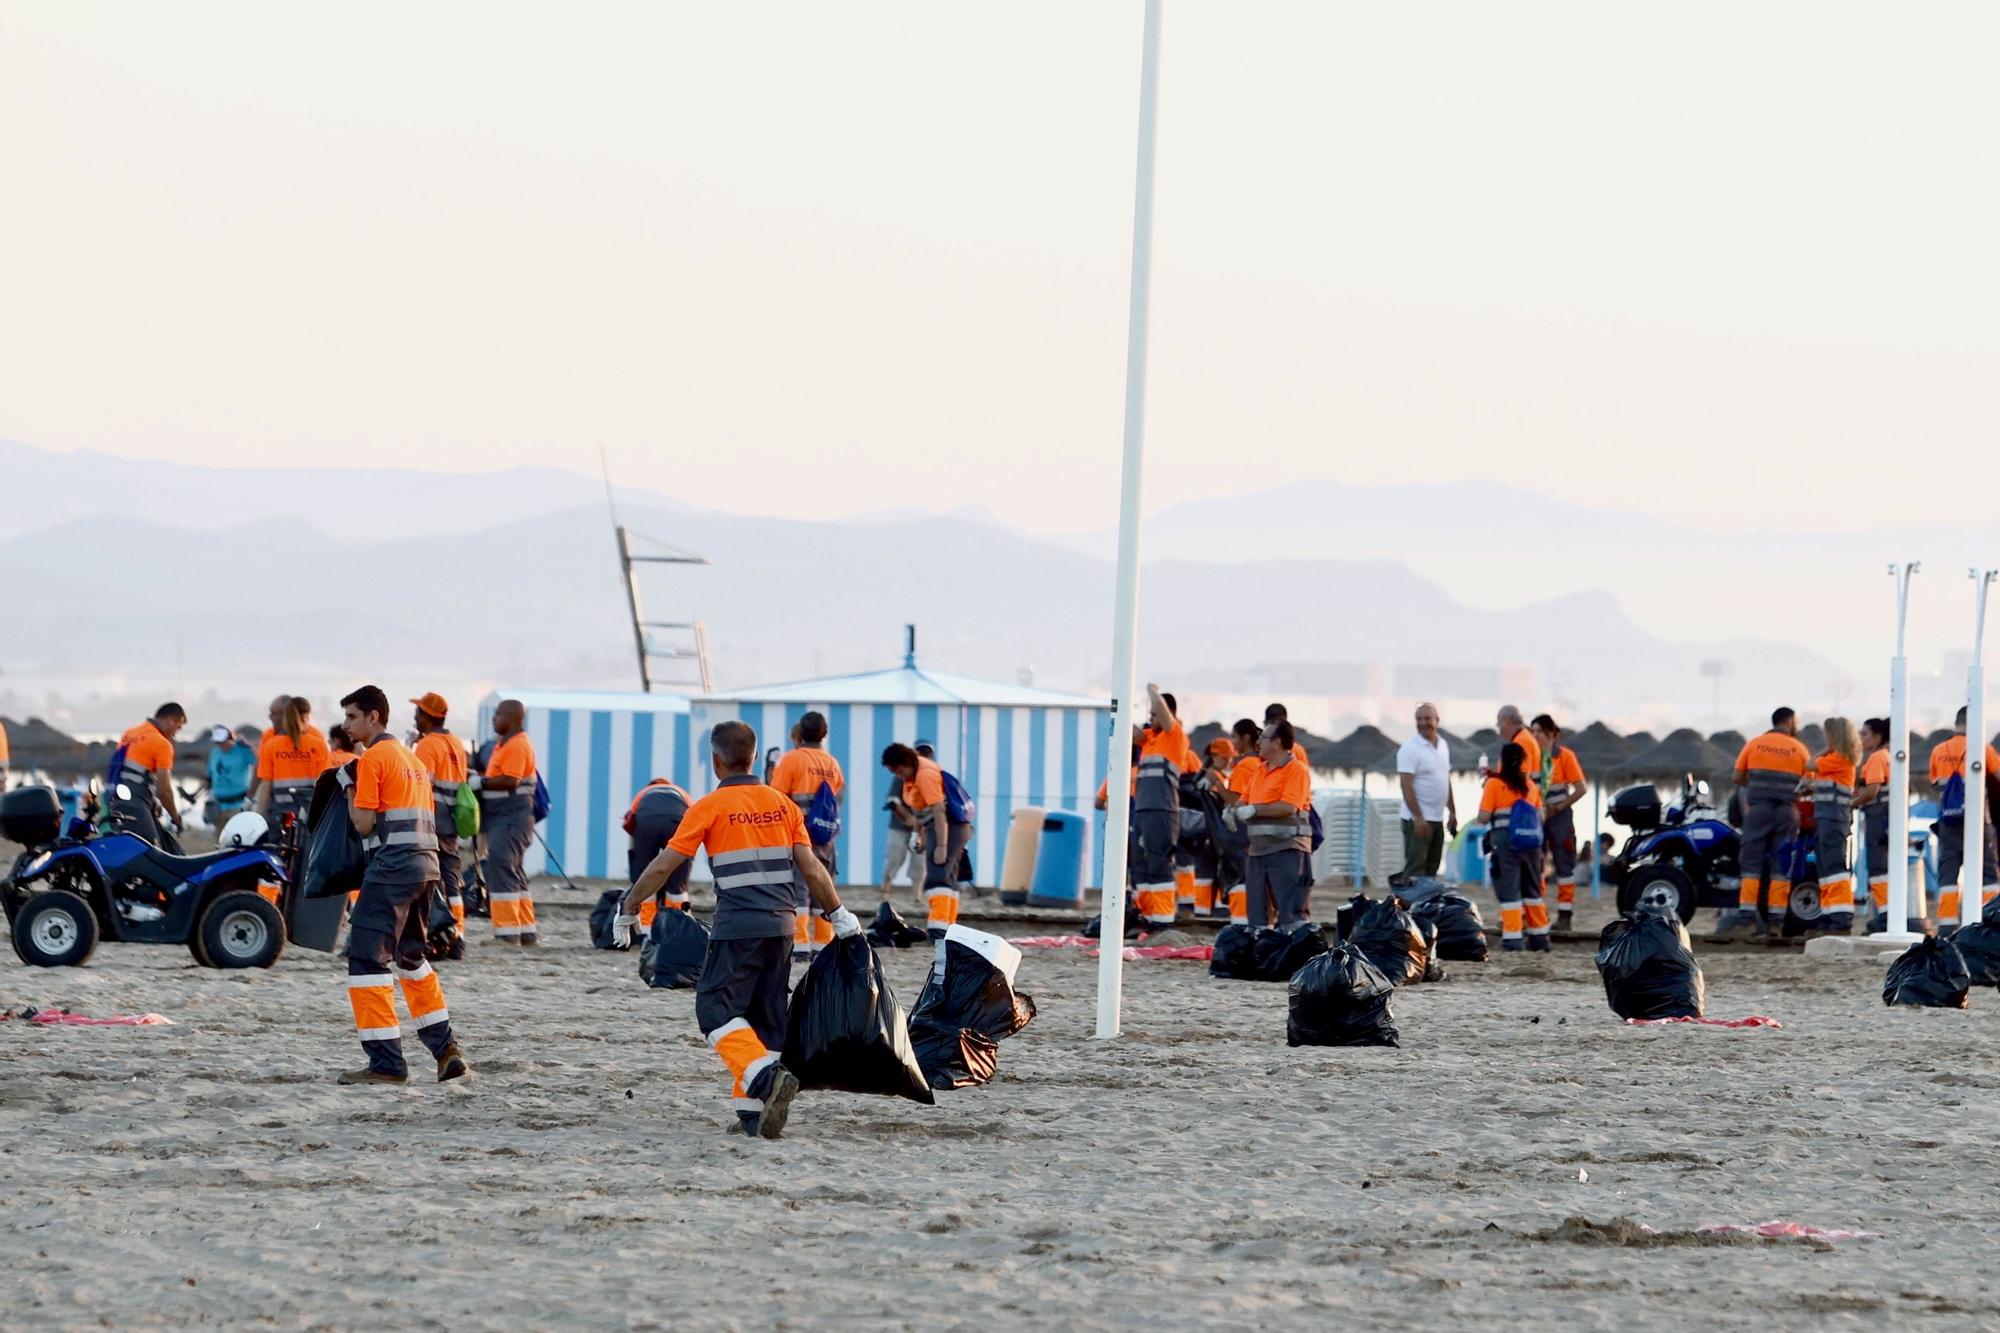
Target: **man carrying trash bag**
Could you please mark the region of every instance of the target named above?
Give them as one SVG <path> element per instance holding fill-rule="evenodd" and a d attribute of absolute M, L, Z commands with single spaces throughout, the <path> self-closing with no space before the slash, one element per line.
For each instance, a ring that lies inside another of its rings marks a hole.
<path fill-rule="evenodd" d="M 696 988 L 695 1015 L 706 1039 L 732 1073 L 737 1122 L 732 1131 L 766 1139 L 780 1138 L 800 1081 L 778 1061 L 786 1037 L 797 880 L 803 878 L 812 900 L 841 940 L 860 933 L 860 922 L 843 906 L 831 878 L 813 850 L 801 810 L 793 801 L 753 776 L 759 751 L 754 729 L 738 720 L 718 724 L 711 733 L 712 763 L 719 785 L 687 809 L 673 838 L 627 893 L 613 927 L 612 948 L 629 948 L 638 904 L 653 895 L 699 850 L 706 850 L 714 876 L 717 902 L 708 950 Z"/>

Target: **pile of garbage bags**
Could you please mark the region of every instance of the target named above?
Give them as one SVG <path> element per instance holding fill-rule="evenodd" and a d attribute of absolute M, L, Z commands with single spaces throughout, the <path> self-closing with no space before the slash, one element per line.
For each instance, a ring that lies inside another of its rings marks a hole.
<path fill-rule="evenodd" d="M 879 958 L 865 937 L 856 935 L 834 940 L 816 954 L 792 994 L 782 1061 L 804 1087 L 904 1097 L 928 1105 L 935 1101 L 912 1047 L 909 1025 L 886 978 Z"/>
<path fill-rule="evenodd" d="M 1644 910 L 1627 914 L 1605 925 L 1595 958 L 1611 1009 L 1624 1019 L 1697 1018 L 1704 1016 L 1705 986 L 1703 974 L 1693 955 L 1688 934 L 1677 917 Z"/>
<path fill-rule="evenodd" d="M 1328 942 L 1322 928 L 1312 923 L 1302 923 L 1286 931 L 1268 928 L 1254 930 L 1247 925 L 1233 924 L 1225 927 L 1216 937 L 1210 961 L 1210 976 L 1224 979 L 1286 982 L 1309 960 L 1327 950 Z"/>
<path fill-rule="evenodd" d="M 1312 958 L 1289 980 L 1287 1038 L 1289 1046 L 1398 1046 L 1398 1036 L 1389 1004 L 1395 985 L 1354 945 L 1343 943 Z"/>
<path fill-rule="evenodd" d="M 1374 901 L 1359 893 L 1336 915 L 1341 942 L 1352 945 L 1394 985 L 1445 980 L 1443 969 L 1432 962 L 1432 934 L 1425 931 L 1400 897 L 1394 895 Z"/>
<path fill-rule="evenodd" d="M 910 1015 L 910 1031 L 917 1062 L 931 1088 L 945 1090 L 986 1084 L 997 1071 L 998 1043 L 1022 1030 L 1036 1015 L 1033 998 L 1013 989 L 1021 957 L 1019 950 L 997 936 L 955 924 L 947 932 L 927 983 Z"/>
<path fill-rule="evenodd" d="M 1919 941 L 1891 962 L 1885 976 L 1883 995 L 1885 1004 L 1923 1007 L 1968 1008 L 1972 977 L 1965 957 L 1952 940 L 1931 935 Z"/>

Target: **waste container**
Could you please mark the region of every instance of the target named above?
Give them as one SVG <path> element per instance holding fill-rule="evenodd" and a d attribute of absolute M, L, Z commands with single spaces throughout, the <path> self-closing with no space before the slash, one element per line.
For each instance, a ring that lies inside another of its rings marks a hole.
<path fill-rule="evenodd" d="M 998 887 L 1000 900 L 1003 905 L 1020 906 L 1026 902 L 1033 876 L 1042 824 L 1046 811 L 1041 807 L 1027 806 L 1014 811 L 1005 845 Z"/>
<path fill-rule="evenodd" d="M 1039 845 L 1027 901 L 1029 905 L 1077 909 L 1082 906 L 1086 822 L 1084 816 L 1070 811 L 1050 811 L 1041 820 Z"/>

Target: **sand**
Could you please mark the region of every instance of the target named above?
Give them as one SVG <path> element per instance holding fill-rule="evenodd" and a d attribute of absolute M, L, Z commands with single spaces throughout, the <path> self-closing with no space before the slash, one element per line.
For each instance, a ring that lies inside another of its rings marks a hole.
<path fill-rule="evenodd" d="M 1971 1012 L 1884 1010 L 1877 966 L 1809 963 L 1792 951 L 1704 949 L 1712 1013 L 1776 1015 L 1783 1031 L 1625 1029 L 1608 1012 L 1587 949 L 1453 968 L 1454 982 L 1399 993 L 1400 1050 L 1287 1049 L 1283 986 L 1211 982 L 1200 963 L 1129 964 L 1125 1039 L 1091 1040 L 1095 963 L 1073 952 L 1031 951 L 1021 977 L 1041 1016 L 1003 1049 L 994 1086 L 940 1095 L 940 1105 L 807 1093 L 782 1143 L 729 1138 L 722 1072 L 693 1029 L 690 994 L 643 989 L 633 957 L 590 950 L 579 896 L 545 912 L 545 946 L 531 953 L 475 942 L 472 958 L 443 967 L 450 1003 L 477 1077 L 465 1085 L 340 1089 L 329 1078 L 357 1061 L 336 960 L 293 950 L 269 973 L 206 972 L 174 947 L 105 946 L 83 970 L 35 972 L 7 958 L 0 1002 L 168 1015 L 172 1028 L 49 1029 L 0 1022 L 0 1215 L 10 1327 L 153 1327 L 201 1322 L 294 1328 L 1281 1327 L 1325 1326 L 1842 1327 L 1924 1315 L 1935 1328 L 2000 1323 L 1991 1249 L 2000 1165 L 2000 994 L 1976 994 Z M 1882 1233 L 1879 1239 L 1828 1245 L 1703 1237 L 1702 1224 L 1775 1218 Z M 914 999 L 926 958 L 902 952 L 888 962 L 906 1003 Z"/>

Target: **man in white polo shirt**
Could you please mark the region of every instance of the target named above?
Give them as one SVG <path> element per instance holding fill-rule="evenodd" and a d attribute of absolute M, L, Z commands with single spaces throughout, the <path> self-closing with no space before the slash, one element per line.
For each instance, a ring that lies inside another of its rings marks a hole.
<path fill-rule="evenodd" d="M 1396 767 L 1402 794 L 1402 827 L 1405 852 L 1404 866 L 1392 882 L 1403 885 L 1415 879 L 1437 876 L 1447 838 L 1457 835 L 1458 821 L 1449 779 L 1450 759 L 1448 743 L 1440 733 L 1438 711 L 1431 703 L 1421 703 L 1415 711 L 1416 733 L 1398 749 Z"/>

